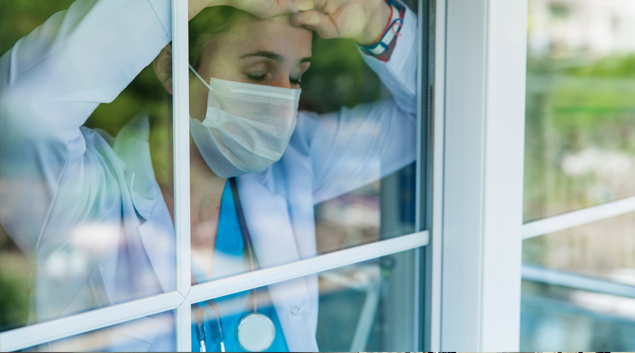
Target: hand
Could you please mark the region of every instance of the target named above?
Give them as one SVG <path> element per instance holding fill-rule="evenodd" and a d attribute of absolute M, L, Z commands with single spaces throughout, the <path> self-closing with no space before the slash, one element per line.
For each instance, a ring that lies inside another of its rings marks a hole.
<path fill-rule="evenodd" d="M 334 38 L 351 38 L 361 45 L 368 45 L 374 43 L 382 33 L 390 19 L 390 7 L 382 0 L 315 0 L 315 9 L 301 12 L 291 16 L 292 23 L 296 25 L 303 26 L 313 30 L 320 36 L 327 39 Z"/>
<path fill-rule="evenodd" d="M 230 6 L 249 13 L 260 18 L 266 18 L 286 14 L 296 13 L 299 11 L 307 11 L 313 9 L 314 5 L 314 0 L 189 0 L 190 18 L 191 19 L 206 7 L 215 6 Z"/>
<path fill-rule="evenodd" d="M 211 6 L 214 1 L 215 0 L 188 0 L 188 9 L 189 21 L 193 18 L 204 9 L 207 7 Z"/>

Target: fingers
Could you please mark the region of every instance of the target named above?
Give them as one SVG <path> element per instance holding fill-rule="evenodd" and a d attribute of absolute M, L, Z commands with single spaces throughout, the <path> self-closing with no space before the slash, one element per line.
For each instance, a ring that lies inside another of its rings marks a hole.
<path fill-rule="evenodd" d="M 306 11 L 297 13 L 291 16 L 291 20 L 294 25 L 301 26 L 315 26 L 319 24 L 321 20 L 320 13 L 314 10 Z"/>
<path fill-rule="evenodd" d="M 205 8 L 211 6 L 213 0 L 188 0 L 188 7 L 189 21 L 193 18 Z"/>
<path fill-rule="evenodd" d="M 291 21 L 294 25 L 303 26 L 316 32 L 321 37 L 327 39 L 338 37 L 338 29 L 332 21 L 330 17 L 320 12 L 313 10 L 298 13 L 291 16 Z"/>
<path fill-rule="evenodd" d="M 264 7 L 267 8 L 255 15 L 261 18 L 266 18 L 281 15 L 299 13 L 297 12 L 312 10 L 314 7 L 314 0 L 250 0 L 257 3 L 266 4 Z"/>
<path fill-rule="evenodd" d="M 293 4 L 291 7 L 292 12 L 307 11 L 308 11 L 313 9 L 315 5 L 314 0 L 290 0 Z"/>
<path fill-rule="evenodd" d="M 267 18 L 282 15 L 298 13 L 300 11 L 312 10 L 314 7 L 314 0 L 215 0 L 214 4 L 231 6 L 251 14 L 259 18 Z"/>

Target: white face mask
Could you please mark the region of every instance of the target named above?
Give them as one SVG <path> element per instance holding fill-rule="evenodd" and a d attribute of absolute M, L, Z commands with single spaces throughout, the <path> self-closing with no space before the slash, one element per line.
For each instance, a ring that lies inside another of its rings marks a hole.
<path fill-rule="evenodd" d="M 296 124 L 298 106 L 301 90 L 235 82 L 211 78 L 208 85 L 190 65 L 193 72 L 209 89 L 208 104 L 206 116 L 203 122 L 190 118 L 190 130 L 196 145 L 207 164 L 218 176 L 225 178 L 260 172 L 273 163 L 279 160 L 286 149 Z"/>

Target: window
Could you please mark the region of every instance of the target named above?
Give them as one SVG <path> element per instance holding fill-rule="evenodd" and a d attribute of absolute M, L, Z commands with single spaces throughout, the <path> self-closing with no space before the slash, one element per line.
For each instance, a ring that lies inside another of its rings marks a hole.
<path fill-rule="evenodd" d="M 312 56 L 311 70 L 302 78 L 301 115 L 281 162 L 263 170 L 250 170 L 216 188 L 205 178 L 207 166 L 219 177 L 239 166 L 250 168 L 262 160 L 264 151 L 236 147 L 227 159 L 238 157 L 232 166 L 214 164 L 196 135 L 209 113 L 212 99 L 206 86 L 236 88 L 236 83 L 212 82 L 197 61 L 207 48 L 196 41 L 205 37 L 196 21 L 188 22 L 188 4 L 184 1 L 154 0 L 134 2 L 103 0 L 92 6 L 80 1 L 42 2 L 41 7 L 21 1 L 0 1 L 0 87 L 14 99 L 39 93 L 43 107 L 27 111 L 29 118 L 47 117 L 27 122 L 13 118 L 17 108 L 7 97 L 0 97 L 1 170 L 0 287 L 1 299 L 0 349 L 10 351 L 30 348 L 72 350 L 200 350 L 196 329 L 198 303 L 217 302 L 226 325 L 242 315 L 256 297 L 261 311 L 268 311 L 288 350 L 423 351 L 429 325 L 426 294 L 429 287 L 427 249 L 430 224 L 432 147 L 430 74 L 435 7 L 433 1 L 406 1 L 404 32 L 397 39 L 409 45 L 395 46 L 396 60 L 413 72 L 398 83 L 380 60 L 366 55 L 366 65 L 352 40 L 311 38 L 298 58 L 293 40 L 274 42 L 274 48 L 247 53 L 262 60 L 249 65 L 248 76 L 257 81 L 265 63 L 269 74 L 292 61 L 289 78 L 298 79 L 297 69 L 304 70 L 307 57 Z M 217 224 L 227 217 L 236 237 L 207 242 L 203 208 L 213 195 L 221 196 Z M 32 130 L 44 138 L 41 147 L 26 151 L 14 147 L 29 144 L 20 132 Z M 242 141 L 247 145 L 262 137 L 274 150 L 284 138 L 269 130 Z M 293 87 L 265 87 L 272 101 L 281 101 Z M 97 19 L 110 12 L 124 15 L 121 26 L 109 26 Z M 243 112 L 216 109 L 240 118 L 249 113 L 249 103 L 233 104 Z M 15 86 L 38 88 L 42 78 L 50 80 L 46 90 L 20 91 Z M 39 220 L 16 217 L 16 213 L 27 210 L 42 216 Z M 227 148 L 233 129 L 217 139 Z M 235 313 L 231 311 L 232 298 L 245 301 Z M 131 291 L 118 291 L 115 283 L 127 283 Z M 76 114 L 76 121 L 48 118 Z M 42 196 L 48 202 L 40 202 L 24 193 Z M 241 94 L 252 89 L 253 85 L 237 87 Z M 191 104 L 201 94 L 204 105 Z M 60 290 L 68 292 L 66 297 L 52 296 Z M 273 112 L 258 111 L 258 116 L 270 116 Z M 50 137 L 58 128 L 67 133 Z M 398 121 L 410 121 L 406 127 L 394 124 Z M 201 248 L 214 251 L 213 260 Z M 299 336 L 284 336 L 295 328 Z M 395 95 L 400 88 L 411 95 Z M 341 115 L 347 115 L 347 124 L 341 124 Z M 335 163 L 335 168 L 325 168 L 324 163 Z M 228 150 L 216 145 L 218 154 Z M 42 56 L 48 60 L 30 62 Z M 137 25 L 144 31 L 131 31 Z"/>
<path fill-rule="evenodd" d="M 89 38 L 90 29 L 76 28 L 77 32 L 57 31 L 58 26 L 70 26 L 85 10 L 80 2 L 64 1 L 29 3 L 25 2 L 1 1 L 0 6 L 0 49 L 3 54 L 2 88 L 4 105 L 0 109 L 2 150 L 0 180 L 1 205 L 0 253 L 3 300 L 0 330 L 5 331 L 36 322 L 44 322 L 114 304 L 118 304 L 174 290 L 174 265 L 141 255 L 152 245 L 154 254 L 169 260 L 175 256 L 169 235 L 173 230 L 168 216 L 163 218 L 167 226 L 159 227 L 151 223 L 142 224 L 151 212 L 152 201 L 157 195 L 153 179 L 172 189 L 172 149 L 170 107 L 171 99 L 159 85 L 152 66 L 138 68 L 136 77 L 126 74 L 118 78 L 111 73 L 122 69 L 104 52 L 113 50 L 105 43 L 104 34 L 94 29 L 93 37 Z M 93 295 L 112 278 L 129 284 L 105 296 Z M 125 226 L 139 231 L 121 232 L 119 215 L 139 213 L 139 218 Z M 161 263 L 161 277 L 148 276 L 147 268 Z M 67 51 L 50 48 L 52 40 L 69 43 Z M 129 184 L 131 200 L 122 199 L 120 187 Z M 120 258 L 121 269 L 106 263 L 112 258 Z M 70 48 L 75 42 L 88 49 L 84 52 Z M 140 56 L 136 59 L 146 65 L 152 58 Z M 118 45 L 123 51 L 131 45 L 122 40 Z M 154 173 L 143 172 L 149 163 Z M 147 137 L 133 131 L 144 130 Z M 81 144 L 89 141 L 85 152 Z M 141 39 L 129 37 L 134 44 Z M 92 104 L 112 100 L 110 104 Z M 34 110 L 25 109 L 33 102 Z"/>
<path fill-rule="evenodd" d="M 633 248 L 631 232 L 634 193 L 632 178 L 633 150 L 630 135 L 632 120 L 632 67 L 634 47 L 629 27 L 621 24 L 631 23 L 635 15 L 635 8 L 627 1 L 547 1 L 529 0 L 525 169 L 523 247 L 523 273 L 520 350 L 632 350 L 635 345 L 632 331 L 635 326 L 632 315 L 633 295 Z M 566 8 L 566 15 L 554 20 L 554 8 Z"/>
<path fill-rule="evenodd" d="M 436 11 L 444 13 L 437 18 L 437 43 L 443 43 L 435 52 L 434 128 L 435 132 L 434 202 L 430 245 L 431 267 L 431 351 L 518 351 L 520 312 L 520 302 L 523 153 L 527 9 L 524 1 L 465 0 L 461 1 L 443 1 Z"/>

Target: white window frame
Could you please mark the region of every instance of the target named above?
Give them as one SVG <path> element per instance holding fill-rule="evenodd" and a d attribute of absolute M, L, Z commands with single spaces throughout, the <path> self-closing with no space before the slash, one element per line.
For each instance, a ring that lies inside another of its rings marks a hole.
<path fill-rule="evenodd" d="M 523 224 L 522 217 L 527 30 L 528 0 L 437 0 L 436 22 L 435 97 L 435 124 L 433 222 L 428 249 L 430 255 L 430 351 L 519 351 L 521 279 L 530 280 L 625 297 L 635 297 L 635 286 L 613 283 L 586 276 L 550 270 L 521 263 L 523 240 L 635 212 L 635 196 Z"/>
<path fill-rule="evenodd" d="M 520 326 L 521 256 L 525 98 L 527 0 L 437 0 L 435 91 L 435 158 L 433 223 L 429 251 L 432 255 L 431 269 L 430 351 L 518 351 Z"/>
<path fill-rule="evenodd" d="M 187 295 L 183 296 L 179 291 L 175 291 L 87 312 L 43 323 L 28 326 L 0 333 L 1 351 L 13 351 L 80 334 L 167 311 L 176 310 L 177 324 L 177 351 L 191 351 L 191 304 L 232 294 L 271 284 L 333 269 L 425 246 L 428 242 L 428 232 L 425 231 L 315 257 L 297 262 L 247 273 L 192 286 Z"/>
<path fill-rule="evenodd" d="M 188 0 L 172 0 L 173 48 L 173 112 L 174 160 L 176 259 L 176 290 L 171 292 L 116 305 L 0 333 L 0 351 L 14 351 L 77 335 L 167 311 L 175 310 L 177 351 L 191 351 L 191 304 L 280 282 L 410 250 L 418 250 L 429 244 L 429 232 L 425 230 L 395 238 L 339 251 L 292 263 L 191 286 L 190 229 L 189 118 L 188 23 Z M 417 211 L 422 201 L 417 197 Z M 417 212 L 417 229 L 421 223 Z M 417 162 L 421 163 L 421 153 L 418 153 Z M 415 314 L 416 324 L 422 320 Z M 422 124 L 421 113 L 417 120 Z M 424 335 L 423 329 L 419 329 L 419 334 Z M 421 147 L 421 136 L 418 136 L 419 144 Z M 421 305 L 418 301 L 413 306 Z M 418 174 L 417 181 L 422 180 Z"/>
<path fill-rule="evenodd" d="M 613 283 L 586 276 L 550 270 L 521 263 L 523 240 L 635 212 L 635 197 L 628 198 L 524 224 L 522 218 L 527 29 L 528 0 L 436 0 L 434 116 L 434 160 L 432 224 L 428 250 L 430 268 L 429 351 L 519 351 L 521 279 L 530 280 L 631 298 L 635 297 L 635 286 Z"/>

